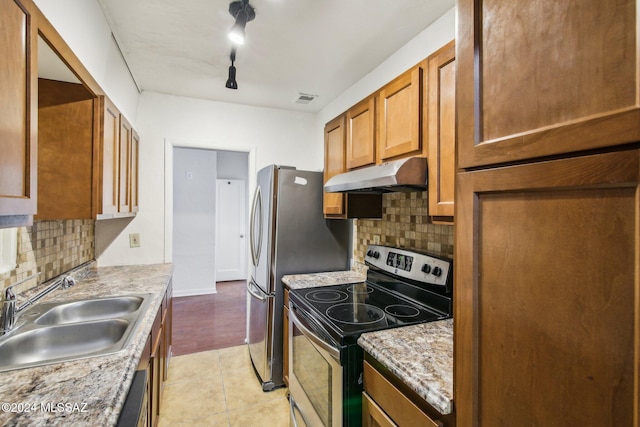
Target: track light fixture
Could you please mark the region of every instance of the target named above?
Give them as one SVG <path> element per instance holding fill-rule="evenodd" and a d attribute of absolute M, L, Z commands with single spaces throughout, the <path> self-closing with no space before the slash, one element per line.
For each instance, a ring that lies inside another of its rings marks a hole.
<path fill-rule="evenodd" d="M 228 79 L 225 85 L 226 88 L 233 89 L 238 89 L 238 85 L 236 79 L 236 67 L 234 66 L 235 56 L 235 52 L 236 54 L 235 48 L 232 48 L 230 56 L 231 61 L 231 65 L 229 68 L 228 75 Z"/>
<path fill-rule="evenodd" d="M 235 23 L 228 33 L 229 38 L 234 44 L 243 45 L 245 42 L 245 30 L 246 24 L 255 18 L 255 9 L 249 4 L 249 0 L 237 0 L 229 4 L 229 13 L 236 19 Z"/>

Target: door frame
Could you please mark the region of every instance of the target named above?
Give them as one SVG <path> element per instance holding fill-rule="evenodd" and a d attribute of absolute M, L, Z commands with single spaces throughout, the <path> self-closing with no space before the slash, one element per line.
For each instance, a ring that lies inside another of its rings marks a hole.
<path fill-rule="evenodd" d="M 177 147 L 184 148 L 205 149 L 215 151 L 230 151 L 248 153 L 248 172 L 247 181 L 248 187 L 245 197 L 246 206 L 250 205 L 249 195 L 253 194 L 256 184 L 256 146 L 251 146 L 227 147 L 214 141 L 208 140 L 182 140 L 170 138 L 165 138 L 165 145 L 164 166 L 165 172 L 164 199 L 165 203 L 164 210 L 164 231 L 165 235 L 164 244 L 164 262 L 168 263 L 172 262 L 173 250 L 173 149 Z M 246 259 L 247 263 L 245 270 L 245 275 L 248 275 L 250 271 L 250 259 Z"/>

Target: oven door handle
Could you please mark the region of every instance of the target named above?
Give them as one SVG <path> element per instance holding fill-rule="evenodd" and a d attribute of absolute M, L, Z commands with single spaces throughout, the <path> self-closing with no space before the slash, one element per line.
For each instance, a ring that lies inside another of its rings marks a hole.
<path fill-rule="evenodd" d="M 292 395 L 290 393 L 289 397 L 290 405 L 290 412 L 291 420 L 293 424 L 293 427 L 298 427 L 298 423 L 297 423 L 295 415 L 296 415 L 296 410 L 297 408 L 298 412 L 302 418 L 302 420 L 307 427 L 309 424 L 306 420 L 304 416 L 304 415 L 295 401 Z"/>
<path fill-rule="evenodd" d="M 325 341 L 307 327 L 295 313 L 295 308 L 290 311 L 289 315 L 292 321 L 303 333 L 311 342 L 319 347 L 329 353 L 330 356 L 340 363 L 340 353 L 339 349 L 332 346 Z"/>

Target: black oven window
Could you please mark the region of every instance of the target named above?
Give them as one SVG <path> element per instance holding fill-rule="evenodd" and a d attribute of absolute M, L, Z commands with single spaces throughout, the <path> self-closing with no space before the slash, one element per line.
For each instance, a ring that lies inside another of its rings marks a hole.
<path fill-rule="evenodd" d="M 294 326 L 292 342 L 292 352 L 293 356 L 292 367 L 294 374 L 303 388 L 306 395 L 325 426 L 332 426 L 332 421 L 331 417 L 332 411 L 332 398 L 331 394 L 332 386 L 332 367 L 315 348 L 307 338 Z"/>

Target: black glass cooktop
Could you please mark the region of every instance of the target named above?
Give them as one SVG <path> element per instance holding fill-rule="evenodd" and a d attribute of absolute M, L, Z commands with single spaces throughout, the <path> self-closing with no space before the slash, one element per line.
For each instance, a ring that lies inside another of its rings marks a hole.
<path fill-rule="evenodd" d="M 414 324 L 437 320 L 450 317 L 435 309 L 429 307 L 428 303 L 411 299 L 382 286 L 366 282 L 358 283 L 337 285 L 322 287 L 290 290 L 290 299 L 307 313 L 312 316 L 315 321 L 321 323 L 337 341 L 343 343 L 357 340 L 361 333 L 390 328 L 398 326 Z M 403 284 L 397 283 L 395 288 Z"/>

